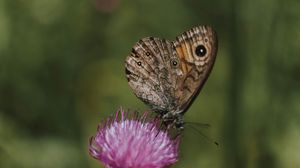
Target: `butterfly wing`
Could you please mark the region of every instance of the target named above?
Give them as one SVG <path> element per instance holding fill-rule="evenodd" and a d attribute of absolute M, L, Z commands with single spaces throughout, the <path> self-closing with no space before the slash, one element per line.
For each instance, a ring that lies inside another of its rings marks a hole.
<path fill-rule="evenodd" d="M 173 43 L 167 40 L 151 37 L 142 39 L 132 47 L 132 51 L 125 61 L 125 70 L 127 79 L 130 86 L 133 90 L 136 96 L 151 107 L 151 109 L 155 111 L 163 114 L 175 108 L 177 102 L 175 99 L 175 89 L 177 78 L 183 73 L 179 69 L 179 60 L 175 49 Z"/>
<path fill-rule="evenodd" d="M 175 98 L 179 100 L 176 112 L 183 113 L 187 110 L 199 93 L 202 87 L 206 81 L 211 71 L 214 64 L 217 52 L 217 37 L 215 31 L 211 27 L 207 26 L 199 26 L 185 32 L 177 37 L 173 44 L 176 49 L 177 54 L 181 63 L 181 69 L 183 73 L 184 78 L 178 78 L 177 83 L 175 90 Z"/>

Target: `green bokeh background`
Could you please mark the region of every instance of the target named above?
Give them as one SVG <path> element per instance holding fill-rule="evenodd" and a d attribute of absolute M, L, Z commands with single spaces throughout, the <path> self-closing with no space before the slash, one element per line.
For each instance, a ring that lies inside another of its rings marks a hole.
<path fill-rule="evenodd" d="M 122 106 L 126 108 L 146 110 L 146 106 L 134 96 L 127 83 L 124 73 L 124 61 L 134 43 L 143 37 L 150 36 L 173 39 L 179 34 L 193 26 L 206 24 L 214 26 L 219 38 L 219 51 L 215 66 L 205 86 L 185 116 L 185 121 L 207 123 L 213 125 L 204 131 L 207 136 L 218 141 L 220 146 L 216 147 L 194 131 L 186 129 L 180 148 L 180 160 L 173 168 L 203 167 L 216 168 L 300 168 L 300 28 L 300 1 L 296 0 L 281 1 L 277 0 L 213 0 L 209 1 L 181 0 L 139 0 L 133 1 L 105 0 L 0 0 L 0 168 L 94 168 L 102 166 L 88 155 L 88 138 L 94 134 L 98 123 Z"/>

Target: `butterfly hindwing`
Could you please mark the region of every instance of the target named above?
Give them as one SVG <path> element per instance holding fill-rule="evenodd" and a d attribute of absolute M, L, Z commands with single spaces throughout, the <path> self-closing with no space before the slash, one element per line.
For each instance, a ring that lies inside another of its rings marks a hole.
<path fill-rule="evenodd" d="M 125 66 L 126 76 L 128 80 L 129 85 L 133 90 L 136 96 L 146 103 L 152 107 L 152 109 L 158 112 L 162 112 L 162 113 L 174 108 L 176 104 L 173 100 L 175 96 L 176 74 L 176 70 L 173 69 L 170 64 L 170 60 L 178 57 L 174 56 L 175 50 L 171 42 L 157 38 L 152 37 L 148 37 L 141 40 L 135 44 L 130 55 L 126 57 Z"/>

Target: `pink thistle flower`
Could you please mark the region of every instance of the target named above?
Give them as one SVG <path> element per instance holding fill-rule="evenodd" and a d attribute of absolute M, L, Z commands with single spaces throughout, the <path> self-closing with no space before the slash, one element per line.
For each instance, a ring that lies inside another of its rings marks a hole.
<path fill-rule="evenodd" d="M 163 168 L 174 164 L 178 159 L 178 155 L 179 137 L 175 139 L 171 138 L 166 131 L 160 130 L 157 126 L 160 120 L 156 118 L 146 121 L 147 117 L 147 113 L 145 113 L 140 117 L 128 117 L 128 113 L 120 109 L 113 118 L 111 117 L 105 122 L 99 125 L 96 135 L 97 136 L 91 137 L 89 151 L 90 155 L 104 163 L 107 168 Z M 119 116 L 121 112 L 121 118 Z"/>

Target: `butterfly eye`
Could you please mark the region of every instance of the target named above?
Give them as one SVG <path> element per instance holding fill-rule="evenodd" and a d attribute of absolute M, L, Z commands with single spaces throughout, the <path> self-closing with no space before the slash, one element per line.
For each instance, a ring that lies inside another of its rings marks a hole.
<path fill-rule="evenodd" d="M 202 57 L 206 55 L 207 51 L 205 47 L 206 46 L 200 45 L 198 45 L 195 50 L 196 55 L 200 57 Z"/>

